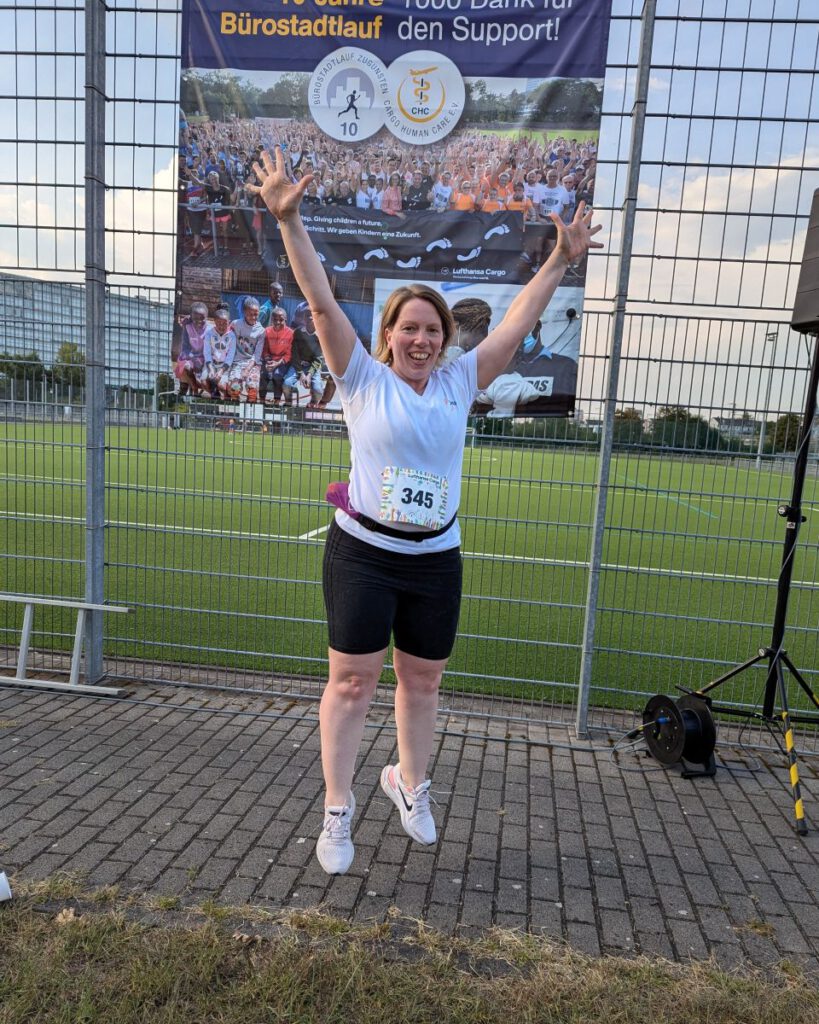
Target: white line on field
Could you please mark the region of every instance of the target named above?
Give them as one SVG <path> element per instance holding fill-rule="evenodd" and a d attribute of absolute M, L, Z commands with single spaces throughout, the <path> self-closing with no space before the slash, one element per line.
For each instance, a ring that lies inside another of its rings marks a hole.
<path fill-rule="evenodd" d="M 257 500 L 261 499 L 278 500 L 296 504 L 314 504 L 316 499 L 296 498 L 286 495 L 239 492 L 206 492 L 200 489 L 167 486 L 168 494 L 179 494 L 192 495 L 215 500 L 221 500 L 226 498 L 249 499 Z M 7 475 L 0 475 L 0 481 L 27 483 L 57 484 L 64 483 L 85 484 L 85 478 L 33 477 L 20 478 Z M 106 485 L 127 487 L 131 486 L 127 481 L 123 482 L 108 480 Z M 139 493 L 147 495 L 154 495 L 160 492 L 146 489 Z"/>
<path fill-rule="evenodd" d="M 297 539 L 302 540 L 306 539 L 310 539 L 321 534 L 325 532 L 331 527 L 329 523 L 325 525 L 301 535 L 299 535 Z"/>
<path fill-rule="evenodd" d="M 291 541 L 299 538 L 293 535 L 271 534 L 244 531 L 240 532 L 220 530 L 202 530 L 205 535 L 217 535 L 231 539 L 262 540 L 284 540 Z M 166 530 L 184 533 L 183 528 L 177 525 L 170 525 L 163 523 L 147 523 L 128 521 L 106 520 L 105 526 Z M 38 519 L 80 525 L 85 525 L 85 518 L 49 514 L 25 513 L 25 519 Z M 0 509 L 0 517 L 7 517 L 20 521 L 20 514 Z"/>
<path fill-rule="evenodd" d="M 774 584 L 779 581 L 775 578 L 733 575 L 677 569 L 659 568 L 612 563 L 602 563 L 601 568 L 605 570 L 625 571 L 694 579 L 713 580 L 735 583 L 759 583 Z M 464 551 L 462 555 L 491 561 L 514 562 L 525 564 L 539 564 L 572 568 L 589 569 L 589 562 L 491 553 Z M 794 583 L 807 589 L 819 589 L 819 582 L 794 580 Z"/>
<path fill-rule="evenodd" d="M 603 563 L 601 569 L 606 570 L 626 571 L 689 579 L 712 580 L 734 583 L 753 583 L 774 584 L 779 581 L 775 578 L 731 575 L 678 569 L 658 568 L 612 563 Z M 589 569 L 589 563 L 582 561 L 471 551 L 463 551 L 464 556 L 508 563 L 530 564 L 568 568 Z M 217 530 L 203 531 L 232 539 L 289 541 L 311 539 L 329 529 L 330 523 L 301 535 L 291 535 L 239 532 Z M 110 520 L 105 524 L 109 526 L 170 530 L 180 532 L 178 527 L 160 523 L 141 523 Z M 85 524 L 85 518 L 31 513 L 26 513 L 26 518 L 40 519 L 81 525 Z M 795 584 L 809 590 L 819 590 L 819 581 L 793 580 Z M 20 514 L 0 509 L 0 516 L 20 520 Z"/>
<path fill-rule="evenodd" d="M 169 495 L 177 494 L 190 495 L 216 500 L 229 499 L 277 500 L 295 504 L 314 504 L 316 499 L 304 498 L 295 498 L 289 495 L 267 494 L 237 491 L 227 492 L 205 491 L 201 489 L 177 487 L 170 485 L 165 489 Z M 56 484 L 63 483 L 85 485 L 85 478 L 63 477 L 20 477 L 9 474 L 0 474 L 0 482 L 47 484 Z M 760 500 L 778 503 L 780 499 L 773 495 L 698 495 L 697 500 L 701 503 L 719 502 L 725 504 L 750 500 Z M 550 484 L 553 490 L 557 485 L 562 489 L 571 489 L 574 485 L 574 481 L 561 481 Z M 510 481 L 503 479 L 491 479 L 483 482 L 488 485 L 508 486 Z M 515 481 L 522 486 L 541 486 L 544 481 Z M 659 498 L 666 497 L 670 500 L 679 500 L 672 497 L 669 492 L 654 492 L 653 496 Z M 108 481 L 110 485 L 118 487 L 129 487 L 129 481 Z M 159 493 L 145 489 L 142 493 L 147 495 Z M 648 490 L 647 486 L 630 482 L 644 490 Z M 499 461 L 493 458 L 489 461 Z"/>
<path fill-rule="evenodd" d="M 658 490 L 653 492 L 656 497 L 662 498 L 692 510 L 699 514 L 707 516 L 711 518 L 720 518 L 717 514 L 712 513 L 700 508 L 695 505 L 674 497 L 667 491 Z M 648 487 L 638 481 L 633 480 L 628 477 L 624 477 L 625 481 L 640 490 L 649 491 Z"/>

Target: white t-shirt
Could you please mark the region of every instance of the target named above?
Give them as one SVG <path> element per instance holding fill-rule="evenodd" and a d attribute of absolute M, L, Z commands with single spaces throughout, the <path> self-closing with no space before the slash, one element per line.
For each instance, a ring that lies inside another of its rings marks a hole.
<path fill-rule="evenodd" d="M 539 211 L 546 186 L 540 182 L 533 184 L 526 182 L 524 184 L 524 194 L 532 203 L 535 208 Z"/>
<path fill-rule="evenodd" d="M 449 206 L 454 188 L 450 185 L 445 185 L 439 181 L 434 184 L 432 188 L 432 201 L 434 210 L 438 212 L 443 212 L 449 209 Z"/>
<path fill-rule="evenodd" d="M 356 344 L 343 377 L 335 377 L 351 441 L 350 502 L 354 509 L 391 527 L 416 531 L 423 527 L 407 525 L 399 516 L 431 516 L 442 526 L 452 519 L 459 507 L 465 433 L 468 414 L 477 392 L 477 348 L 432 373 L 423 394 L 418 394 L 387 366 L 371 357 L 361 344 Z M 399 553 L 419 554 L 447 550 L 460 544 L 460 529 L 457 520 L 447 532 L 419 543 L 369 531 L 339 509 L 335 520 L 344 531 L 370 544 Z"/>
<path fill-rule="evenodd" d="M 543 187 L 540 200 L 540 212 L 544 216 L 552 212 L 561 213 L 564 207 L 570 203 L 570 197 L 568 191 L 561 185 L 553 187 Z"/>

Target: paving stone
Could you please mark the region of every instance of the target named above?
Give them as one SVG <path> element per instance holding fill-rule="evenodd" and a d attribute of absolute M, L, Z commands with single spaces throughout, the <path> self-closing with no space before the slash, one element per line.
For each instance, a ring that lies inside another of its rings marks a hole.
<path fill-rule="evenodd" d="M 599 956 L 601 952 L 599 935 L 595 926 L 573 920 L 568 920 L 566 928 L 566 937 L 571 946 L 592 956 Z"/>
<path fill-rule="evenodd" d="M 664 933 L 656 933 L 639 931 L 636 936 L 636 946 L 638 951 L 648 956 L 656 956 L 671 960 L 674 959 L 674 950 L 668 936 Z"/>
<path fill-rule="evenodd" d="M 704 959 L 708 954 L 708 947 L 698 925 L 694 922 L 675 919 L 669 919 L 668 923 L 673 940 L 677 956 L 682 959 Z"/>
<path fill-rule="evenodd" d="M 563 938 L 563 931 L 562 908 L 556 902 L 532 899 L 531 904 L 531 925 L 532 931 L 558 939 Z"/>
<path fill-rule="evenodd" d="M 595 925 L 595 913 L 592 893 L 588 890 L 569 887 L 564 887 L 562 897 L 563 907 L 566 919 L 570 922 L 582 922 Z"/>
<path fill-rule="evenodd" d="M 622 883 L 619 878 L 603 876 L 605 877 L 595 877 L 594 884 L 595 899 L 600 907 L 615 909 L 623 908 L 625 901 L 625 892 Z"/>
<path fill-rule="evenodd" d="M 625 950 L 632 951 L 635 947 L 635 941 L 631 924 L 628 913 L 623 910 L 605 908 L 600 911 L 601 939 L 602 946 L 608 950 L 621 951 Z"/>
<path fill-rule="evenodd" d="M 475 859 L 470 859 L 467 869 L 466 880 L 466 886 L 470 889 L 482 889 L 488 892 L 494 891 L 497 866 L 494 861 L 483 861 Z"/>
<path fill-rule="evenodd" d="M 264 897 L 273 899 L 278 902 L 283 901 L 296 883 L 299 877 L 299 872 L 297 868 L 283 865 L 272 865 L 256 890 L 258 894 Z"/>
<path fill-rule="evenodd" d="M 496 837 L 482 833 L 474 833 L 471 840 L 469 853 L 471 858 L 478 859 L 490 859 L 494 861 L 497 855 L 498 842 Z"/>
<path fill-rule="evenodd" d="M 429 926 L 438 930 L 446 934 L 452 934 L 456 929 L 459 917 L 457 904 L 445 904 L 431 903 L 428 908 L 426 914 L 426 922 Z"/>
<path fill-rule="evenodd" d="M 347 913 L 351 911 L 359 898 L 363 883 L 361 878 L 350 874 L 340 876 L 335 876 L 331 879 L 327 890 L 326 899 L 327 906 L 335 912 L 342 913 Z"/>
<path fill-rule="evenodd" d="M 481 892 L 473 890 L 465 892 L 460 917 L 460 923 L 467 925 L 475 925 L 485 928 L 489 927 L 493 922 L 493 896 L 491 892 Z"/>
<path fill-rule="evenodd" d="M 449 795 L 435 811 L 440 839 L 428 849 L 411 842 L 377 784 L 382 766 L 396 760 L 396 737 L 385 710 L 373 708 L 356 778 L 355 860 L 347 876 L 325 876 L 314 855 L 322 811 L 323 787 L 315 710 L 296 705 L 276 722 L 131 706 L 10 691 L 0 694 L 0 714 L 19 722 L 14 749 L 0 748 L 0 824 L 3 864 L 24 879 L 46 878 L 58 870 L 80 872 L 93 886 L 112 885 L 190 902 L 211 896 L 223 902 L 279 907 L 324 907 L 353 920 L 384 921 L 392 908 L 446 932 L 481 935 L 489 924 L 542 933 L 594 954 L 639 952 L 681 959 L 708 957 L 729 968 L 747 962 L 769 967 L 785 957 L 819 977 L 819 844 L 795 837 L 779 756 L 760 757 L 760 770 L 752 776 L 721 777 L 720 787 L 693 786 L 672 773 L 624 774 L 604 754 L 567 746 L 573 740 L 565 728 L 516 724 L 507 743 L 505 722 L 449 717 L 453 728 L 474 730 L 473 737 L 437 735 L 432 775 Z M 213 708 L 263 707 L 258 695 L 208 694 Z M 146 690 L 151 699 L 203 705 L 200 693 Z M 536 730 L 561 744 L 517 743 Z M 805 779 L 817 777 L 806 758 Z"/>

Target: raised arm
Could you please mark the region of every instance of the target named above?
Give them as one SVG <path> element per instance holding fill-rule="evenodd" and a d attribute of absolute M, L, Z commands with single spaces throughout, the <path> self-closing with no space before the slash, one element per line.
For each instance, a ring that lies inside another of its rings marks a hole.
<path fill-rule="evenodd" d="M 306 187 L 313 179 L 313 174 L 306 174 L 298 184 L 293 184 L 286 176 L 283 156 L 280 147 L 275 146 L 275 163 L 268 152 L 262 153 L 262 163 L 253 165 L 261 185 L 252 187 L 261 197 L 270 213 L 277 219 L 285 248 L 299 288 L 310 306 L 320 344 L 329 369 L 339 377 L 344 374 L 356 342 L 355 331 L 334 297 L 322 265 L 300 217 L 299 206 Z"/>
<path fill-rule="evenodd" d="M 509 364 L 517 347 L 535 323 L 551 299 L 569 265 L 585 257 L 590 248 L 602 248 L 601 244 L 593 241 L 592 236 L 601 230 L 601 225 L 591 226 L 592 212 L 585 213 L 585 204 L 581 202 L 571 223 L 565 226 L 554 212 L 549 215 L 557 230 L 557 242 L 551 255 L 535 276 L 515 297 L 502 320 L 477 347 L 478 388 L 486 388 Z"/>

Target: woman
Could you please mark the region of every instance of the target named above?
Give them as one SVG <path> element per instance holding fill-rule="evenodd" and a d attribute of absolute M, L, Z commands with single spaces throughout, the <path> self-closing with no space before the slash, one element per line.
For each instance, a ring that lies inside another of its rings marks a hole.
<path fill-rule="evenodd" d="M 435 843 L 435 825 L 430 810 L 427 765 L 432 752 L 440 680 L 455 639 L 461 590 L 460 530 L 456 519 L 467 416 L 474 397 L 505 369 L 520 342 L 550 299 L 568 265 L 585 255 L 597 230 L 580 208 L 571 226 L 555 222 L 561 239 L 551 260 L 514 299 L 501 323 L 472 351 L 441 368 L 442 357 L 454 333 L 452 315 L 439 293 L 419 284 L 398 288 L 384 303 L 374 359 L 369 356 L 334 297 L 320 261 L 298 212 L 309 175 L 297 185 L 287 179 L 282 154 L 277 146 L 274 159 L 266 152 L 256 170 L 261 182 L 259 193 L 277 220 L 295 279 L 310 305 L 324 357 L 337 384 L 350 434 L 352 464 L 348 495 L 339 495 L 324 554 L 324 590 L 329 630 L 329 678 L 320 706 L 322 764 L 326 788 L 324 825 L 317 844 L 318 861 L 328 874 L 345 874 L 354 859 L 351 825 L 356 806 L 351 786 L 368 706 L 377 686 L 391 634 L 394 638 L 395 700 L 399 764 L 384 766 L 381 788 L 399 809 L 403 828 L 417 843 Z"/>
<path fill-rule="evenodd" d="M 451 201 L 453 210 L 465 212 L 473 212 L 480 209 L 480 202 L 476 197 L 472 191 L 472 181 L 468 178 L 462 179 L 460 190 L 454 194 Z"/>
<path fill-rule="evenodd" d="M 208 314 L 207 304 L 195 301 L 191 306 L 189 317 L 183 317 L 180 322 L 181 330 L 181 342 L 174 368 L 174 375 L 179 382 L 179 397 L 182 398 L 190 391 L 195 398 L 202 389 L 201 376 L 205 363 L 205 339 L 208 328 L 207 318 Z"/>
<path fill-rule="evenodd" d="M 302 202 L 307 206 L 317 207 L 322 205 L 322 199 L 318 192 L 318 188 L 314 180 L 310 177 L 309 183 L 302 197 Z"/>
<path fill-rule="evenodd" d="M 381 211 L 389 215 L 398 215 L 402 212 L 403 198 L 400 173 L 394 172 L 390 175 L 388 185 L 383 192 L 381 204 Z"/>
<path fill-rule="evenodd" d="M 184 190 L 184 194 L 188 223 L 193 242 L 191 257 L 199 256 L 204 250 L 204 245 L 202 241 L 202 234 L 207 214 L 207 195 L 204 183 L 196 177 L 195 169 L 182 169 L 183 181 L 180 191 Z"/>
<path fill-rule="evenodd" d="M 206 188 L 207 201 L 213 211 L 213 215 L 220 238 L 224 241 L 226 237 L 227 227 L 231 220 L 232 214 L 230 207 L 232 199 L 230 189 L 221 183 L 219 174 L 213 171 L 208 174 Z"/>
<path fill-rule="evenodd" d="M 204 367 L 200 377 L 213 399 L 219 399 L 225 394 L 227 378 L 235 356 L 236 340 L 235 335 L 230 328 L 229 309 L 221 304 L 214 312 L 213 323 L 206 331 L 204 339 Z"/>

